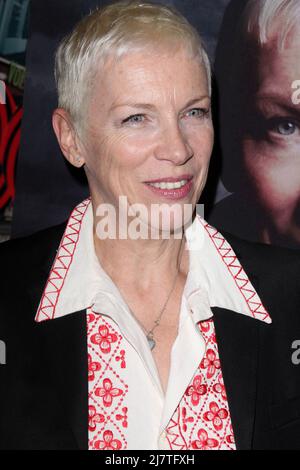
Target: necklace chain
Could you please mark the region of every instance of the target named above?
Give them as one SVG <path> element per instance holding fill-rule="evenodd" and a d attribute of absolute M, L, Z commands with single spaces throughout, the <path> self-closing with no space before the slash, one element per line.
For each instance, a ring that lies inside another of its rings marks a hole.
<path fill-rule="evenodd" d="M 165 312 L 167 305 L 172 294 L 174 290 L 179 273 L 181 264 L 182 256 L 181 257 L 178 269 L 174 278 L 173 283 L 166 300 L 157 318 L 154 322 L 154 326 L 149 330 L 147 331 L 146 329 L 140 321 L 134 314 L 132 311 L 132 313 L 134 317 L 145 332 L 146 333 L 146 337 L 148 341 L 150 349 L 153 350 L 156 345 L 156 341 L 154 340 L 154 336 L 153 332 L 159 325 L 164 312 Z"/>

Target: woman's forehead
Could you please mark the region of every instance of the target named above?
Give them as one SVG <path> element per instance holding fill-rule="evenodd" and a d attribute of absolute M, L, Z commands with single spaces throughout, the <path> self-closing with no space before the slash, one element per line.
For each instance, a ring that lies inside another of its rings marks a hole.
<path fill-rule="evenodd" d="M 206 92 L 208 86 L 205 66 L 201 64 L 200 59 L 191 58 L 185 51 L 180 51 L 172 56 L 165 53 L 134 53 L 128 54 L 118 61 L 112 60 L 108 61 L 103 69 L 99 71 L 96 82 L 99 92 L 114 101 L 117 101 L 125 96 L 146 96 L 147 94 L 148 99 L 154 100 L 165 93 L 176 95 L 175 93 Z"/>

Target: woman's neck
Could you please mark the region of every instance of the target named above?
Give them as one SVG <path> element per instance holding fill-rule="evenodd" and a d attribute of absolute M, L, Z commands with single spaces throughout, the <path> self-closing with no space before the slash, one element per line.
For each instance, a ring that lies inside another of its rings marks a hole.
<path fill-rule="evenodd" d="M 148 290 L 158 284 L 162 283 L 167 285 L 171 283 L 178 271 L 186 275 L 188 271 L 189 260 L 188 251 L 186 248 L 185 237 L 178 239 L 171 238 L 167 240 L 111 240 L 111 239 L 99 240 L 94 229 L 94 241 L 95 251 L 101 266 L 117 285 L 134 286 L 142 292 Z"/>

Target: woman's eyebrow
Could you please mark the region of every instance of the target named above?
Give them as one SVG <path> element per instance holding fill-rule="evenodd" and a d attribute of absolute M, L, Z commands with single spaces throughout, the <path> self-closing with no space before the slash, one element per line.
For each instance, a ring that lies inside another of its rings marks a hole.
<path fill-rule="evenodd" d="M 183 108 L 183 109 L 193 105 L 196 104 L 196 103 L 204 100 L 207 99 L 210 101 L 211 99 L 209 95 L 202 95 L 202 96 L 194 98 L 188 101 L 184 107 Z"/>
<path fill-rule="evenodd" d="M 110 109 L 110 111 L 117 108 L 128 106 L 126 107 L 138 108 L 155 109 L 156 107 L 155 105 L 148 103 L 138 103 L 129 101 L 127 102 L 121 103 L 113 105 Z M 183 108 L 184 109 L 196 103 L 205 99 L 209 99 L 210 101 L 210 96 L 208 95 L 202 95 L 202 96 L 194 98 L 193 98 L 186 103 Z"/>
<path fill-rule="evenodd" d="M 135 108 L 140 108 L 155 109 L 155 106 L 151 104 L 147 103 L 141 103 L 129 102 L 126 102 L 118 104 L 112 106 L 110 109 L 111 110 L 121 107 L 126 107 L 124 106 Z"/>

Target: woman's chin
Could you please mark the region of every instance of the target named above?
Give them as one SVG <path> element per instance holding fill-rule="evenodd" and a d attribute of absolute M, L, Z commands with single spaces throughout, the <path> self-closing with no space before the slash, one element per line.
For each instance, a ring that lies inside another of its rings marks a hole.
<path fill-rule="evenodd" d="M 149 232 L 149 237 L 155 239 L 159 239 L 182 238 L 185 228 L 190 222 L 192 220 L 193 206 L 189 205 L 190 209 L 180 210 L 173 212 L 168 211 L 166 207 L 164 210 L 158 211 L 152 211 L 148 220 L 144 219 L 142 223 L 145 225 L 147 224 Z"/>

